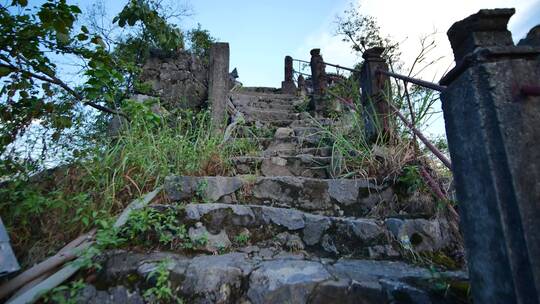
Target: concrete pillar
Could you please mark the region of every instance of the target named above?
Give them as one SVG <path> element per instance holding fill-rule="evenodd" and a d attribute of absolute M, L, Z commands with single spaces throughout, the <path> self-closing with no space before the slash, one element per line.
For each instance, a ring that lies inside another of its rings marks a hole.
<path fill-rule="evenodd" d="M 214 43 L 211 47 L 210 51 L 209 62 L 209 99 L 211 108 L 212 122 L 214 130 L 219 131 L 223 131 L 225 127 L 227 118 L 226 105 L 229 88 L 229 43 Z"/>
<path fill-rule="evenodd" d="M 448 36 L 455 54 L 456 67 L 439 82 L 448 87 L 441 95 L 447 134 L 455 181 L 473 295 L 475 303 L 539 303 L 540 279 L 540 97 L 528 88 L 540 87 L 540 47 L 531 45 L 514 46 L 511 34 L 507 29 L 508 20 L 514 13 L 514 9 L 483 10 L 456 23 L 449 29 Z"/>
<path fill-rule="evenodd" d="M 325 110 L 324 97 L 327 85 L 327 78 L 325 70 L 325 66 L 323 58 L 320 53 L 320 49 L 313 49 L 310 51 L 311 57 L 310 66 L 312 75 L 313 97 L 312 95 L 310 106 L 310 110 L 314 111 L 318 113 L 322 113 Z"/>
<path fill-rule="evenodd" d="M 393 131 L 393 123 L 394 119 L 387 101 L 392 101 L 391 93 L 390 78 L 385 75 L 377 73 L 377 70 L 381 70 L 388 71 L 388 65 L 382 57 L 384 48 L 380 47 L 376 47 L 366 50 L 363 54 L 364 63 L 363 63 L 360 74 L 360 86 L 362 90 L 361 98 L 365 127 L 365 132 L 367 140 L 374 141 L 379 135 L 383 135 L 387 141 L 391 138 Z"/>
<path fill-rule="evenodd" d="M 284 80 L 282 83 L 282 93 L 285 94 L 295 94 L 297 90 L 293 80 L 293 58 L 290 56 L 286 56 L 285 59 L 285 69 Z"/>

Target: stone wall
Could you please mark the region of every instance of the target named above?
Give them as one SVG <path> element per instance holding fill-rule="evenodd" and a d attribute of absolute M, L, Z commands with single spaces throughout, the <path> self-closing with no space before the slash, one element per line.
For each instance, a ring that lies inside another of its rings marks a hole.
<path fill-rule="evenodd" d="M 187 109 L 197 109 L 204 105 L 208 97 L 208 66 L 200 59 L 185 51 L 181 51 L 172 56 L 151 56 L 143 67 L 143 71 L 140 77 L 140 81 L 151 83 L 153 92 L 150 94 L 161 98 L 162 104 L 166 109 L 170 110 L 178 108 Z"/>

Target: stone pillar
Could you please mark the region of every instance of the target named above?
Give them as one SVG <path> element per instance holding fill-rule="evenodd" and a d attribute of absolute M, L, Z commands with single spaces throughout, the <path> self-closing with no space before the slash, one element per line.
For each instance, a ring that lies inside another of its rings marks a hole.
<path fill-rule="evenodd" d="M 306 87 L 305 78 L 301 75 L 299 75 L 298 78 L 297 83 L 298 81 L 298 91 L 301 97 L 306 95 Z"/>
<path fill-rule="evenodd" d="M 227 117 L 226 107 L 229 88 L 229 43 L 215 43 L 211 46 L 209 60 L 209 100 L 211 107 L 212 122 L 213 128 L 217 131 L 223 131 L 225 126 Z"/>
<path fill-rule="evenodd" d="M 285 59 L 285 73 L 284 80 L 282 83 L 282 93 L 285 94 L 295 94 L 297 90 L 293 80 L 293 58 L 290 56 L 286 56 Z"/>
<path fill-rule="evenodd" d="M 312 49 L 310 52 L 311 56 L 310 67 L 311 67 L 312 79 L 313 95 L 311 99 L 310 106 L 310 110 L 314 111 L 318 113 L 322 113 L 325 110 L 324 97 L 327 85 L 327 76 L 326 76 L 324 60 L 320 54 L 320 49 Z"/>
<path fill-rule="evenodd" d="M 474 299 L 474 303 L 539 303 L 540 279 L 540 97 L 525 88 L 540 87 L 540 47 L 531 45 L 514 46 L 511 35 L 507 28 L 508 19 L 514 14 L 514 9 L 483 10 L 456 23 L 449 29 L 448 36 L 455 54 L 456 67 L 439 82 L 448 87 L 441 95 L 450 154 L 451 156 L 460 214 Z"/>
<path fill-rule="evenodd" d="M 393 131 L 393 116 L 387 101 L 392 101 L 391 92 L 390 80 L 388 76 L 378 73 L 377 70 L 381 70 L 388 71 L 388 66 L 382 56 L 384 48 L 380 47 L 376 47 L 366 50 L 363 54 L 364 63 L 363 63 L 360 74 L 360 86 L 362 90 L 361 98 L 365 127 L 365 132 L 367 140 L 374 141 L 379 135 L 383 135 L 387 141 L 391 138 Z"/>

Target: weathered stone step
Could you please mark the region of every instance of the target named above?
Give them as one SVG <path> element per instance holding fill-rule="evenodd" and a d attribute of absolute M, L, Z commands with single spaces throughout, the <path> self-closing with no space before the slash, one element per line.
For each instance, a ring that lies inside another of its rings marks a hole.
<path fill-rule="evenodd" d="M 232 96 L 231 100 L 234 106 L 238 109 L 244 107 L 248 107 L 265 108 L 263 109 L 272 108 L 279 108 L 286 109 L 292 111 L 296 108 L 294 106 L 302 102 L 300 100 L 294 99 L 267 98 L 258 96 Z"/>
<path fill-rule="evenodd" d="M 315 149 L 322 147 L 327 147 L 332 144 L 330 140 L 318 135 L 315 135 L 307 137 L 299 137 L 295 136 L 278 139 L 271 137 L 256 137 L 254 138 L 247 135 L 249 134 L 240 134 L 247 137 L 237 137 L 243 140 L 247 139 L 255 143 L 266 153 L 276 153 L 276 151 L 291 150 L 295 150 L 308 148 Z"/>
<path fill-rule="evenodd" d="M 237 174 L 255 174 L 259 172 L 264 176 L 297 176 L 319 178 L 326 178 L 330 177 L 328 170 L 331 161 L 331 157 L 315 157 L 309 154 L 280 157 L 250 157 L 252 156 L 236 157 L 231 159 L 236 169 Z"/>
<path fill-rule="evenodd" d="M 317 135 L 325 134 L 327 132 L 319 127 L 315 127 L 309 126 L 311 127 L 295 127 L 291 128 L 293 131 L 295 136 L 304 137 L 306 136 Z"/>
<path fill-rule="evenodd" d="M 287 156 L 292 156 L 302 154 L 309 154 L 315 156 L 327 157 L 332 155 L 332 147 L 326 146 L 328 147 L 306 148 L 293 149 L 271 150 L 266 150 L 262 152 L 262 156 L 271 157 L 278 156 L 282 157 Z"/>
<path fill-rule="evenodd" d="M 236 252 L 220 255 L 205 255 L 190 257 L 178 254 L 158 252 L 147 254 L 124 251 L 107 252 L 104 256 L 103 269 L 96 280 L 107 286 L 116 286 L 105 290 L 99 290 L 88 284 L 78 292 L 74 300 L 77 303 L 141 303 L 144 290 L 150 287 L 147 278 L 159 265 L 165 265 L 169 271 L 172 293 L 187 303 L 253 303 L 335 304 L 360 303 L 368 304 L 391 303 L 460 303 L 466 295 L 457 286 L 467 286 L 468 282 L 466 273 L 459 271 L 443 271 L 438 274 L 449 287 L 442 290 L 432 282 L 435 278 L 429 269 L 414 266 L 401 262 L 360 260 L 356 259 L 324 260 L 312 260 L 299 258 L 291 254 L 280 257 L 267 256 L 263 249 L 252 253 Z"/>
<path fill-rule="evenodd" d="M 256 121 L 267 122 L 272 123 L 273 121 L 294 120 L 299 118 L 298 113 L 292 113 L 288 111 L 268 110 L 247 110 L 242 112 L 245 116 L 245 120 L 248 122 L 252 122 Z"/>
<path fill-rule="evenodd" d="M 245 105 L 241 105 L 235 104 L 236 109 L 244 113 L 245 111 L 258 110 L 268 110 L 287 111 L 291 113 L 297 112 L 296 111 L 294 105 L 288 104 L 281 104 L 265 103 L 254 102 Z"/>
<path fill-rule="evenodd" d="M 287 101 L 298 100 L 301 98 L 295 95 L 285 94 L 270 93 L 258 92 L 254 92 L 244 91 L 242 92 L 234 92 L 230 95 L 233 100 L 248 99 L 268 100 L 275 101 L 273 100 L 280 101 Z"/>
<path fill-rule="evenodd" d="M 322 129 L 318 127 L 297 127 L 293 128 L 287 127 L 263 126 L 258 128 L 254 126 L 239 126 L 236 131 L 236 136 L 242 138 L 253 137 L 259 134 L 263 134 L 269 137 L 273 137 L 277 140 L 290 141 L 294 138 L 300 139 L 303 138 L 305 139 L 316 138 L 319 140 L 329 134 Z"/>
<path fill-rule="evenodd" d="M 244 203 L 293 208 L 318 214 L 333 215 L 367 216 L 379 204 L 391 204 L 394 199 L 394 191 L 392 187 L 377 185 L 367 179 L 318 179 L 286 176 L 276 177 L 258 177 L 250 175 L 246 176 L 224 177 L 217 176 L 205 177 L 179 176 L 170 176 L 165 179 L 165 187 L 168 198 L 173 201 L 185 201 L 189 202 L 193 199 L 199 199 L 206 202 L 239 203 Z"/>
<path fill-rule="evenodd" d="M 329 257 L 340 257 L 344 256 L 383 259 L 394 259 L 399 257 L 402 246 L 420 252 L 432 252 L 451 248 L 454 244 L 451 237 L 450 228 L 446 220 L 440 219 L 429 220 L 425 219 L 404 219 L 390 218 L 385 220 L 333 217 L 311 214 L 292 209 L 253 205 L 236 205 L 215 203 L 187 204 L 184 209 L 178 210 L 181 222 L 190 230 L 190 235 L 200 235 L 205 232 L 209 241 L 203 246 L 226 249 L 231 246 L 231 240 L 237 239 L 240 234 L 249 235 L 249 244 L 261 247 L 276 247 L 285 250 L 305 250 L 310 255 Z M 168 205 L 157 205 L 157 208 L 182 208 Z"/>
<path fill-rule="evenodd" d="M 332 124 L 334 122 L 330 119 L 326 118 L 319 118 L 315 119 L 311 118 L 304 118 L 302 117 L 302 113 L 299 113 L 299 119 L 295 120 L 275 121 L 271 122 L 275 125 L 279 125 L 278 124 L 282 126 L 294 128 L 303 127 L 311 127 L 328 126 Z"/>

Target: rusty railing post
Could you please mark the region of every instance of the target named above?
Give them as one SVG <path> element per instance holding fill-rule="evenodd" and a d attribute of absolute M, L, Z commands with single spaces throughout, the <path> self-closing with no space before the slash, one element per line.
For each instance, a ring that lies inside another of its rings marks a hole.
<path fill-rule="evenodd" d="M 325 65 L 321 54 L 320 53 L 320 49 L 313 49 L 310 51 L 311 57 L 310 63 L 312 79 L 313 93 L 310 104 L 310 110 L 314 111 L 317 113 L 323 113 L 325 109 L 324 98 L 325 93 L 327 85 L 327 79 L 325 69 Z"/>
<path fill-rule="evenodd" d="M 511 33 L 507 29 L 508 20 L 515 13 L 514 9 L 483 10 L 456 23 L 449 29 L 448 36 L 455 55 L 456 67 L 439 82 L 448 86 L 441 96 L 448 140 L 455 182 L 473 295 L 475 303 L 540 303 L 540 96 L 524 96 L 520 90 L 526 85 L 540 85 L 540 44 L 514 46 Z"/>
<path fill-rule="evenodd" d="M 226 106 L 230 83 L 229 74 L 229 43 L 215 43 L 211 46 L 209 60 L 210 63 L 209 68 L 209 100 L 211 107 L 212 128 L 217 131 L 223 131 L 226 123 L 227 116 Z"/>
<path fill-rule="evenodd" d="M 361 69 L 360 74 L 361 99 L 363 110 L 366 138 L 371 141 L 375 141 L 380 134 L 386 140 L 390 140 L 393 132 L 393 118 L 388 102 L 391 102 L 391 89 L 389 77 L 377 71 L 388 71 L 388 66 L 382 56 L 384 48 L 380 47 L 376 47 L 366 50 L 363 54 L 364 62 Z"/>
<path fill-rule="evenodd" d="M 285 67 L 284 80 L 281 85 L 283 95 L 284 94 L 296 94 L 297 89 L 293 80 L 293 58 L 290 56 L 286 56 L 285 59 Z"/>

